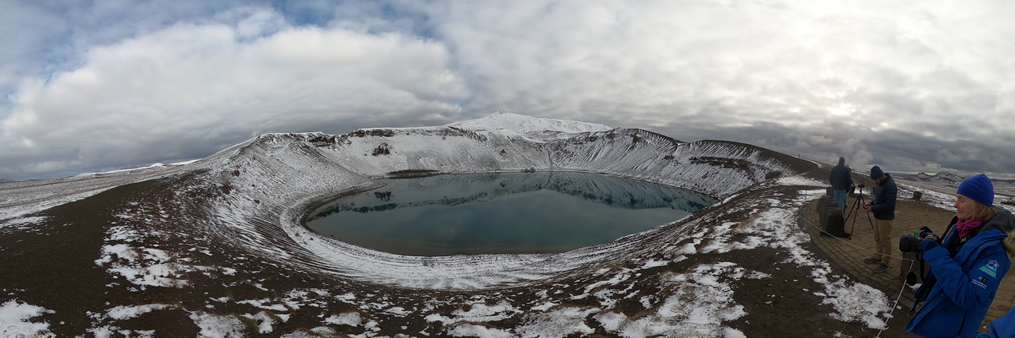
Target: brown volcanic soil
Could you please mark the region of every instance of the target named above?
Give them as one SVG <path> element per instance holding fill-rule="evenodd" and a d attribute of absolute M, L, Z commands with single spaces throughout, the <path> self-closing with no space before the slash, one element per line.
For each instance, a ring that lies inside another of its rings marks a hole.
<path fill-rule="evenodd" d="M 115 322 L 116 327 L 131 330 L 157 330 L 159 336 L 195 337 L 200 330 L 188 316 L 188 312 L 207 311 L 222 314 L 254 314 L 264 311 L 251 305 L 228 302 L 215 302 L 216 298 L 232 300 L 259 299 L 280 300 L 285 292 L 298 288 L 314 287 L 344 292 L 365 292 L 357 286 L 304 271 L 294 271 L 264 261 L 259 257 L 236 251 L 217 244 L 229 239 L 190 233 L 195 229 L 182 222 L 194 215 L 152 213 L 150 208 L 177 197 L 171 193 L 178 179 L 146 182 L 119 187 L 89 198 L 47 210 L 37 215 L 50 217 L 45 224 L 33 226 L 30 230 L 6 229 L 0 233 L 0 252 L 5 260 L 0 266 L 0 283 L 3 287 L 0 303 L 15 299 L 54 311 L 35 318 L 35 322 L 49 322 L 52 333 L 62 337 L 85 334 L 98 321 L 90 316 L 120 305 L 167 304 L 172 310 L 153 311 L 129 320 Z M 181 278 L 191 282 L 182 288 L 137 287 L 97 265 L 106 231 L 110 226 L 125 223 L 152 234 L 141 241 L 141 245 L 173 252 L 190 252 L 195 248 L 206 248 L 212 255 L 200 254 L 178 259 L 198 266 L 235 268 L 235 273 L 191 271 Z M 262 336 L 277 336 L 279 332 L 293 332 L 318 326 L 320 309 L 291 309 L 292 317 L 286 322 L 276 321 L 275 333 Z M 333 300 L 326 307 L 335 313 L 357 310 L 354 306 Z M 401 291 L 374 286 L 368 292 L 395 296 Z M 125 213 L 138 219 L 159 218 L 150 225 L 121 217 Z M 247 322 L 249 336 L 258 336 L 255 322 Z"/>
<path fill-rule="evenodd" d="M 546 301 L 535 296 L 543 291 L 561 306 L 588 307 L 600 306 L 595 297 L 573 299 L 599 277 L 581 271 L 531 285 L 479 291 L 440 291 L 408 289 L 361 283 L 318 272 L 281 265 L 238 248 L 233 239 L 202 232 L 195 222 L 203 216 L 201 199 L 223 191 L 192 191 L 190 195 L 181 195 L 186 176 L 125 185 L 82 200 L 46 210 L 36 215 L 49 217 L 43 224 L 17 228 L 0 228 L 0 288 L 0 303 L 13 299 L 53 310 L 32 320 L 50 323 L 50 330 L 57 336 L 87 335 L 90 328 L 106 326 L 130 330 L 156 330 L 158 337 L 195 337 L 201 330 L 189 316 L 200 311 L 219 315 L 266 314 L 275 324 L 271 333 L 260 334 L 257 320 L 243 318 L 246 337 L 273 336 L 295 331 L 309 332 L 330 315 L 353 312 L 378 323 L 375 329 L 334 324 L 328 325 L 336 335 L 369 333 L 384 336 L 400 334 L 440 336 L 448 334 L 440 321 L 426 321 L 426 314 L 450 316 L 456 311 L 469 311 L 468 301 L 480 296 L 492 305 L 504 300 L 524 309 Z M 768 273 L 771 278 L 732 280 L 732 297 L 748 314 L 727 324 L 751 337 L 814 337 L 833 336 L 870 337 L 879 333 L 855 322 L 842 322 L 828 316 L 835 311 L 814 294 L 824 288 L 809 276 L 811 269 L 786 262 L 787 249 L 765 247 L 719 254 L 692 254 L 685 260 L 645 270 L 627 280 L 630 292 L 648 296 L 666 292 L 658 281 L 663 274 L 688 272 L 703 263 L 734 262 L 745 269 Z M 103 245 L 109 245 L 107 232 L 114 226 L 125 226 L 144 234 L 131 244 L 164 250 L 174 255 L 169 262 L 195 267 L 174 278 L 188 282 L 180 287 L 137 286 L 107 271 L 108 266 L 98 264 Z M 779 196 L 788 202 L 796 197 L 797 187 L 778 186 L 745 194 L 724 205 L 700 211 L 697 215 L 714 219 L 713 223 L 750 221 L 749 213 L 729 209 L 738 202 Z M 169 309 L 149 312 L 131 319 L 114 321 L 102 315 L 115 306 L 165 304 Z M 644 307 L 635 297 L 619 301 L 615 310 L 635 319 L 655 311 Z M 882 336 L 899 336 L 909 319 L 898 309 Z M 483 323 L 491 328 L 510 328 L 518 325 L 524 316 L 512 316 L 504 320 Z M 384 311 L 375 304 L 396 304 L 410 314 L 400 315 Z M 593 317 L 594 313 L 584 320 L 600 336 L 610 336 Z M 835 262 L 812 242 L 806 246 L 818 259 Z M 258 300 L 285 308 L 275 311 L 266 310 L 244 300 Z M 851 271 L 832 263 L 833 275 L 849 275 Z M 341 300 L 333 295 L 355 294 L 355 300 Z M 917 215 L 922 211 L 903 208 L 903 215 Z M 322 291 L 292 293 L 311 289 Z"/>

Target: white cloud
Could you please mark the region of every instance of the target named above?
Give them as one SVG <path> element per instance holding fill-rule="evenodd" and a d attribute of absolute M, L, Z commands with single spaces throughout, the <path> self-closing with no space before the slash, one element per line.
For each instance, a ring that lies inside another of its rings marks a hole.
<path fill-rule="evenodd" d="M 95 47 L 86 54 L 84 66 L 72 71 L 57 74 L 47 83 L 22 84 L 16 97 L 14 113 L 2 122 L 7 134 L 18 138 L 23 150 L 44 153 L 73 147 L 85 167 L 194 156 L 193 147 L 201 148 L 204 156 L 220 147 L 266 132 L 324 130 L 334 132 L 343 125 L 355 126 L 400 123 L 450 123 L 459 109 L 454 103 L 469 93 L 449 67 L 448 51 L 439 43 L 395 34 L 371 35 L 344 30 L 285 26 L 278 14 L 258 10 L 235 25 L 181 23 L 153 33 L 106 46 Z M 276 33 L 257 38 L 264 31 Z"/>
<path fill-rule="evenodd" d="M 35 7 L 14 8 L 28 19 L 19 22 L 60 22 L 59 34 L 0 23 L 4 30 L 25 31 L 25 38 L 0 37 L 15 48 L 1 52 L 0 72 L 0 87 L 8 88 L 7 106 L 0 109 L 6 134 L 0 135 L 0 158 L 31 158 L 84 167 L 162 161 L 179 157 L 204 155 L 260 133 L 314 130 L 341 132 L 355 127 L 438 124 L 503 110 L 538 116 L 644 128 L 687 140 L 722 137 L 822 159 L 846 156 L 852 165 L 875 160 L 884 165 L 937 162 L 937 149 L 971 145 L 985 154 L 1011 141 L 1006 130 L 1015 117 L 1015 89 L 1007 84 L 1015 71 L 1014 49 L 1015 21 L 1004 19 L 1014 10 L 1001 0 L 970 3 L 926 2 L 698 1 L 533 0 L 506 2 L 437 1 L 425 3 L 395 0 L 336 3 L 318 1 L 279 5 L 193 2 L 74 5 L 80 16 L 61 21 L 62 14 Z M 902 142 L 917 149 L 900 150 L 883 143 L 903 133 L 912 140 Z M 990 158 L 985 165 L 996 171 L 1010 163 Z M 22 171 L 5 166 L 0 175 Z M 1010 149 L 999 157 L 1015 158 Z M 47 61 L 30 61 L 41 54 Z"/>

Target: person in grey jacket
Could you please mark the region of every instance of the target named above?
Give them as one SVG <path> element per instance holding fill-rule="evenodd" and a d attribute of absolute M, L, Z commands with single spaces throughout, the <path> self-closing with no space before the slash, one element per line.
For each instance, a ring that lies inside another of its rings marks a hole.
<path fill-rule="evenodd" d="M 875 183 L 874 191 L 875 195 L 873 200 L 865 204 L 865 212 L 873 214 L 875 221 L 875 256 L 862 260 L 868 264 L 878 264 L 873 270 L 874 273 L 881 273 L 887 271 L 892 255 L 892 226 L 895 216 L 895 208 L 898 188 L 892 177 L 888 174 L 884 173 L 879 166 L 873 166 L 870 177 Z"/>

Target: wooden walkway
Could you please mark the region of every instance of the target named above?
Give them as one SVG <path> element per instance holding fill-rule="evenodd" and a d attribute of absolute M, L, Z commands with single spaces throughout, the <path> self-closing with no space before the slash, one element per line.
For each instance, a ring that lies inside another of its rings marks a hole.
<path fill-rule="evenodd" d="M 897 201 L 897 215 L 893 225 L 893 258 L 889 266 L 889 272 L 878 274 L 871 272 L 875 265 L 865 264 L 861 260 L 874 254 L 873 230 L 862 209 L 859 218 L 851 217 L 846 220 L 845 232 L 852 232 L 851 239 L 824 236 L 820 235 L 819 218 L 816 201 L 810 203 L 800 210 L 800 227 L 811 235 L 812 242 L 830 257 L 832 264 L 847 271 L 850 276 L 860 282 L 882 290 L 890 301 L 894 301 L 902 291 L 899 307 L 892 314 L 897 317 L 906 317 L 908 309 L 912 304 L 915 290 L 905 286 L 905 277 L 910 268 L 919 274 L 920 264 L 912 259 L 907 259 L 898 248 L 898 240 L 903 234 L 910 233 L 926 224 L 937 234 L 943 234 L 946 226 L 954 215 L 954 211 L 947 211 L 910 199 L 904 199 L 900 197 Z M 985 331 L 987 323 L 1009 311 L 1015 304 L 1015 272 L 1009 272 L 1002 282 L 993 302 L 981 326 L 980 333 Z M 846 206 L 851 207 L 855 201 L 856 196 L 850 196 Z"/>

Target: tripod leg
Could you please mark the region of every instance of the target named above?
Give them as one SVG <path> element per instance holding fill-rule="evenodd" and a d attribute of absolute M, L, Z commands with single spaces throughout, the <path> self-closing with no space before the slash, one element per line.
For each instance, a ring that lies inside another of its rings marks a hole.
<path fill-rule="evenodd" d="M 851 216 L 852 216 L 854 211 L 857 210 L 858 207 L 857 202 L 860 200 L 855 200 L 854 204 L 852 206 L 847 214 L 845 219 L 847 219 Z"/>
<path fill-rule="evenodd" d="M 875 229 L 873 220 L 871 219 L 871 215 L 870 213 L 866 213 L 867 217 L 872 230 L 876 232 L 876 229 Z M 857 200 L 858 204 L 860 202 L 864 202 L 864 205 L 866 205 L 865 201 L 863 201 L 862 196 L 861 194 Z"/>
<path fill-rule="evenodd" d="M 854 215 L 854 211 L 858 213 L 859 207 L 862 200 L 862 194 L 858 195 L 854 202 L 854 203 L 850 210 L 845 219 L 849 219 L 849 217 Z M 855 228 L 856 217 L 854 217 L 850 232 L 848 238 L 852 239 L 851 238 L 851 234 L 852 235 Z"/>

